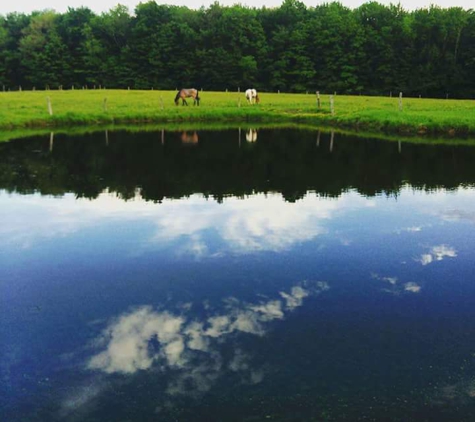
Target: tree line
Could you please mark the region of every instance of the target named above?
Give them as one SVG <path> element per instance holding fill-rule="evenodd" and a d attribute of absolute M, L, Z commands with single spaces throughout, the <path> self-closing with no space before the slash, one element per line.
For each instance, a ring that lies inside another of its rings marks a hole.
<path fill-rule="evenodd" d="M 122 4 L 99 16 L 84 6 L 61 13 L 48 10 L 29 14 L 13 13 L 0 17 L 0 86 L 3 90 L 94 87 L 145 89 L 172 89 L 191 86 L 206 90 L 236 90 L 254 87 L 261 91 L 310 92 L 380 95 L 403 92 L 409 96 L 464 98 L 474 98 L 475 91 L 475 11 L 455 7 L 444 9 L 437 6 L 408 12 L 399 5 L 384 6 L 376 2 L 369 2 L 355 9 L 350 9 L 336 2 L 310 7 L 296 0 L 286 0 L 277 8 L 251 8 L 240 5 L 228 7 L 215 3 L 209 7 L 196 10 L 178 6 L 160 5 L 153 1 L 139 4 L 131 14 Z"/>
<path fill-rule="evenodd" d="M 0 189 L 26 194 L 37 192 L 46 195 L 61 195 L 73 191 L 78 197 L 95 198 L 106 189 L 125 200 L 134 198 L 139 187 L 144 200 L 159 202 L 167 198 L 181 198 L 200 193 L 217 201 L 229 196 L 243 197 L 257 193 L 280 192 L 286 201 L 294 202 L 312 192 L 324 197 L 338 197 L 343 193 L 352 189 L 367 197 L 383 194 L 395 197 L 409 185 L 414 189 L 431 191 L 439 189 L 455 189 L 462 185 L 473 185 L 475 181 L 475 148 L 468 146 L 411 144 L 360 139 L 350 135 L 323 133 L 301 130 L 259 130 L 257 142 L 238 142 L 238 129 L 223 131 L 202 131 L 196 144 L 183 143 L 180 132 L 165 132 L 162 145 L 159 132 L 132 133 L 121 131 L 108 133 L 96 132 L 72 137 L 56 134 L 53 143 L 49 135 L 24 139 L 20 142 L 0 142 Z"/>

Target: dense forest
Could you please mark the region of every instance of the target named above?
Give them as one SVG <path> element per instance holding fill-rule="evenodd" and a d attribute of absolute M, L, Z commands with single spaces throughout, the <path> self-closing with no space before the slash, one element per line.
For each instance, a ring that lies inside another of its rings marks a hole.
<path fill-rule="evenodd" d="M 160 5 L 152 1 L 139 4 L 133 13 L 120 4 L 106 13 L 98 15 L 87 8 L 69 9 L 63 14 L 52 11 L 37 11 L 29 15 L 17 13 L 0 16 L 0 85 L 4 90 L 87 87 L 146 89 L 173 89 L 184 86 L 193 86 L 207 90 L 237 90 L 252 86 L 262 91 L 302 92 L 319 90 L 323 93 L 334 92 L 350 94 L 386 95 L 402 90 L 406 96 L 475 98 L 475 11 L 458 8 L 443 9 L 435 6 L 408 12 L 398 5 L 385 6 L 375 2 L 369 2 L 353 10 L 335 2 L 309 8 L 297 0 L 286 0 L 277 8 L 251 8 L 238 5 L 226 7 L 216 3 L 207 8 L 193 10 L 186 7 Z"/>

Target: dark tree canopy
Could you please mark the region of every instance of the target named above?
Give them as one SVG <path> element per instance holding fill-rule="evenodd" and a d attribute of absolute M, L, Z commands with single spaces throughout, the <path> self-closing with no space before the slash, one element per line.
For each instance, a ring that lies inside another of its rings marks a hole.
<path fill-rule="evenodd" d="M 298 0 L 285 0 L 278 8 L 251 8 L 239 5 L 228 7 L 215 3 L 208 8 L 193 10 L 186 7 L 160 5 L 153 1 L 139 4 L 133 14 L 124 6 L 119 5 L 107 12 L 97 15 L 87 8 L 70 9 L 62 14 L 51 11 L 34 12 L 30 15 L 15 13 L 0 17 L 0 83 L 6 89 L 84 86 L 101 85 L 111 88 L 174 89 L 179 86 L 194 86 L 208 90 L 236 90 L 240 87 L 254 86 L 262 91 L 304 92 L 308 90 L 354 94 L 387 95 L 391 91 L 403 91 L 407 96 L 474 98 L 475 91 L 475 11 L 455 7 L 444 9 L 434 6 L 409 12 L 396 5 L 385 6 L 371 1 L 355 9 L 350 9 L 336 2 L 309 8 Z"/>

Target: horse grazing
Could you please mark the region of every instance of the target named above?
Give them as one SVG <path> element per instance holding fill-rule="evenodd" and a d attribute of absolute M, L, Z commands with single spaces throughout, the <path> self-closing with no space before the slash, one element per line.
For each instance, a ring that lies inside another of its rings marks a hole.
<path fill-rule="evenodd" d="M 198 105 L 199 106 L 200 99 L 198 90 L 193 88 L 189 88 L 191 89 L 181 89 L 177 94 L 174 101 L 177 106 L 181 97 L 182 101 L 182 105 L 188 105 L 186 101 L 186 98 L 188 98 L 192 97 L 194 101 L 194 105 Z"/>
<path fill-rule="evenodd" d="M 245 96 L 249 104 L 259 103 L 260 101 L 257 91 L 254 89 L 247 89 L 245 92 Z"/>

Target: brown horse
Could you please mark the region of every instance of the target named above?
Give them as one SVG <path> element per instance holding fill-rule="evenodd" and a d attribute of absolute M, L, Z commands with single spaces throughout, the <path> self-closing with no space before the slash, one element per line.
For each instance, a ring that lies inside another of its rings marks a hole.
<path fill-rule="evenodd" d="M 186 98 L 192 97 L 194 101 L 194 105 L 198 105 L 199 106 L 200 99 L 199 94 L 197 89 L 191 88 L 189 89 L 181 89 L 177 94 L 175 98 L 175 104 L 178 105 L 181 97 L 182 101 L 182 105 L 188 105 L 186 101 Z"/>
<path fill-rule="evenodd" d="M 197 133 L 196 131 L 191 134 L 190 135 L 187 131 L 183 131 L 181 135 L 181 139 L 182 143 L 189 144 L 194 144 L 198 143 L 199 138 Z"/>

